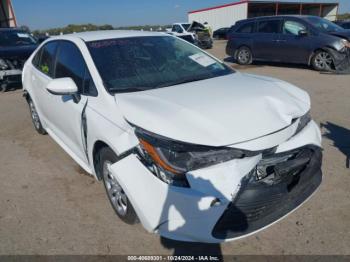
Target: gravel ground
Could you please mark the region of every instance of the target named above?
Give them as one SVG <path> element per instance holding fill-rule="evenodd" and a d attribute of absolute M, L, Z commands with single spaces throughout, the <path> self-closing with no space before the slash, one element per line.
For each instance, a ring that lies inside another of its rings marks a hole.
<path fill-rule="evenodd" d="M 310 94 L 312 101 L 312 115 L 322 127 L 324 152 L 324 181 L 318 192 L 310 200 L 294 213 L 266 230 L 244 239 L 219 245 L 191 244 L 167 240 L 146 232 L 141 225 L 131 226 L 122 223 L 114 213 L 105 195 L 103 185 L 84 173 L 78 165 L 48 136 L 41 136 L 34 131 L 31 123 L 28 109 L 20 90 L 0 94 L 0 180 L 0 255 L 9 254 L 148 254 L 179 254 L 185 252 L 199 253 L 205 251 L 220 254 L 350 254 L 350 169 L 346 169 L 346 155 L 350 156 L 350 76 L 323 75 L 302 66 L 261 64 L 244 67 L 231 64 L 240 71 L 276 77 L 290 82 L 304 89 Z M 225 41 L 217 41 L 210 52 L 224 60 Z"/>

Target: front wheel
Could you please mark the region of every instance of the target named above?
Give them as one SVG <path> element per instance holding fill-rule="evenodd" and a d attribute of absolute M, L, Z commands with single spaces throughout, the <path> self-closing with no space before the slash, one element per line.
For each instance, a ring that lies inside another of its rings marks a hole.
<path fill-rule="evenodd" d="M 7 84 L 5 83 L 1 83 L 0 81 L 0 92 L 6 92 L 7 90 Z"/>
<path fill-rule="evenodd" d="M 235 57 L 238 64 L 243 65 L 248 65 L 252 63 L 253 59 L 252 53 L 250 49 L 247 47 L 242 47 L 240 48 L 239 48 L 236 54 L 236 57 Z"/>
<path fill-rule="evenodd" d="M 334 65 L 334 61 L 332 56 L 329 52 L 322 50 L 318 50 L 313 57 L 311 62 L 314 69 L 318 71 L 331 71 Z"/>
<path fill-rule="evenodd" d="M 112 174 L 110 168 L 112 164 L 118 161 L 117 156 L 110 148 L 106 147 L 101 149 L 99 153 L 99 160 L 97 168 L 99 173 L 102 177 L 108 198 L 114 210 L 118 216 L 121 220 L 128 224 L 135 224 L 138 220 L 137 216 L 132 205 L 127 197 L 125 192 L 116 179 Z"/>

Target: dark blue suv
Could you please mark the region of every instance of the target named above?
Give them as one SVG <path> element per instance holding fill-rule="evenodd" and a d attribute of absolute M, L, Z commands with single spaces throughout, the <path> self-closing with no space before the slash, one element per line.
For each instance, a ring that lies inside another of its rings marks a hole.
<path fill-rule="evenodd" d="M 275 16 L 271 17 L 261 17 L 243 20 L 236 23 L 230 30 L 228 34 L 228 41 L 226 49 L 226 53 L 236 59 L 237 63 L 245 65 L 250 64 L 255 60 L 259 61 L 280 62 L 295 63 L 311 65 L 317 70 L 322 71 L 328 70 L 334 68 L 335 60 L 343 54 L 347 54 L 350 47 L 350 31 L 343 28 L 325 19 L 314 16 Z"/>

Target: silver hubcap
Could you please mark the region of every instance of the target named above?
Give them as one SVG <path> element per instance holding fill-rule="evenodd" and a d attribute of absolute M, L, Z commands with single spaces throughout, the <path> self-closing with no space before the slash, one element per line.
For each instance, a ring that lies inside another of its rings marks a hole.
<path fill-rule="evenodd" d="M 316 67 L 323 70 L 330 69 L 333 63 L 333 60 L 330 54 L 326 52 L 320 52 L 315 58 L 315 63 Z"/>
<path fill-rule="evenodd" d="M 238 55 L 238 60 L 242 63 L 247 63 L 249 61 L 250 57 L 250 52 L 247 50 L 243 49 L 242 51 L 241 49 Z"/>
<path fill-rule="evenodd" d="M 34 105 L 33 102 L 30 102 L 29 104 L 30 106 L 31 116 L 34 124 L 37 129 L 41 128 L 40 127 L 40 122 L 39 117 L 36 110 Z"/>
<path fill-rule="evenodd" d="M 124 191 L 116 180 L 111 174 L 110 167 L 113 164 L 109 161 L 105 161 L 103 164 L 103 171 L 104 181 L 107 191 L 109 197 L 115 209 L 121 216 L 125 216 L 127 212 L 127 198 Z"/>

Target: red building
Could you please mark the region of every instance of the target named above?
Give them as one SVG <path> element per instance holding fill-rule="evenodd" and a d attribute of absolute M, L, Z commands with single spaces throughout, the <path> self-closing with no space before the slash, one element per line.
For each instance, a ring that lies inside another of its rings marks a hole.
<path fill-rule="evenodd" d="M 17 24 L 13 7 L 11 1 L 12 0 L 0 0 L 0 27 L 16 27 L 17 25 Z"/>

